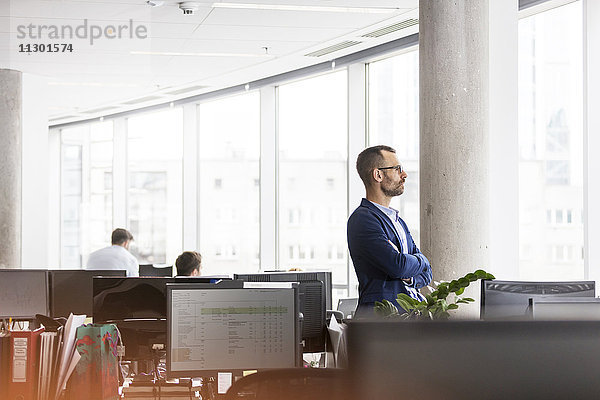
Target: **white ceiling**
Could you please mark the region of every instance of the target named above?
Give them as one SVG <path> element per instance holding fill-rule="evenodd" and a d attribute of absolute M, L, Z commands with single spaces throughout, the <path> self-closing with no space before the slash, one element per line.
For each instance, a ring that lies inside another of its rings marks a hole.
<path fill-rule="evenodd" d="M 301 5 L 327 7 L 389 8 L 389 13 L 322 12 L 216 8 L 212 5 L 222 1 L 198 1 L 198 11 L 193 15 L 183 15 L 177 4 L 182 0 L 166 0 L 161 7 L 150 7 L 145 0 L 0 0 L 0 68 L 8 68 L 47 77 L 52 104 L 49 112 L 53 123 L 64 117 L 63 121 L 92 117 L 91 110 L 117 105 L 120 111 L 152 103 L 122 104 L 124 102 L 151 95 L 158 96 L 154 103 L 169 101 L 176 98 L 166 92 L 192 86 L 200 88 L 177 97 L 210 91 L 247 82 L 329 60 L 414 33 L 419 29 L 414 26 L 376 38 L 360 37 L 365 33 L 411 18 L 418 19 L 418 0 L 226 0 L 230 3 L 247 3 L 273 5 Z M 90 46 L 89 39 L 50 39 L 46 28 L 41 38 L 18 38 L 18 28 L 27 30 L 28 24 L 80 27 L 88 19 L 88 25 L 106 26 L 128 24 L 131 18 L 134 27 L 144 25 L 148 32 L 147 38 L 98 39 Z M 69 43 L 73 45 L 73 53 L 18 53 L 19 45 L 28 43 Z M 355 40 L 361 44 L 320 57 L 311 57 L 304 55 L 346 40 Z"/>

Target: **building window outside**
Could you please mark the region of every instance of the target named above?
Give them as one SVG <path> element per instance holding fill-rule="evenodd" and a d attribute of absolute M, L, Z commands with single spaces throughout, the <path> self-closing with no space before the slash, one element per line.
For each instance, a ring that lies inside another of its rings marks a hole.
<path fill-rule="evenodd" d="M 407 173 L 404 193 L 391 201 L 390 206 L 398 210 L 411 231 L 411 235 L 418 247 L 420 240 L 419 181 L 419 78 L 418 51 L 412 51 L 368 64 L 368 120 L 369 146 L 384 144 L 395 148 L 398 159 Z"/>
<path fill-rule="evenodd" d="M 199 219 L 199 251 L 204 255 L 203 250 L 214 248 L 218 245 L 222 253 L 214 256 L 208 251 L 203 259 L 203 273 L 207 275 L 229 273 L 259 273 L 260 262 L 255 256 L 257 247 L 259 249 L 260 225 L 258 220 L 260 188 L 259 175 L 260 147 L 260 93 L 255 91 L 206 102 L 198 105 L 199 125 L 199 181 L 198 185 Z M 217 206 L 220 210 L 219 215 L 214 214 Z"/>
<path fill-rule="evenodd" d="M 329 207 L 346 207 L 347 197 L 347 145 L 348 141 L 347 118 L 348 99 L 347 88 L 347 70 L 338 71 L 283 85 L 278 88 L 279 110 L 279 203 L 279 246 L 280 268 L 297 267 L 307 270 L 331 270 L 334 284 L 347 285 L 347 257 L 340 260 L 327 258 L 327 246 L 330 242 L 346 247 L 346 220 L 330 225 L 326 214 Z M 326 190 L 322 180 L 323 171 L 337 183 L 331 190 Z M 297 247 L 295 243 L 303 243 Z"/>
<path fill-rule="evenodd" d="M 182 210 L 183 206 L 182 189 L 183 115 L 181 108 L 172 108 L 167 110 L 134 116 L 127 119 L 128 149 L 128 190 L 127 213 L 128 227 L 134 237 L 130 250 L 138 259 L 140 264 L 173 264 L 182 247 Z"/>
<path fill-rule="evenodd" d="M 520 279 L 538 280 L 542 277 L 549 280 L 583 279 L 584 275 L 582 259 L 573 256 L 574 250 L 583 247 L 583 224 L 573 224 L 572 210 L 580 210 L 583 203 L 583 154 L 582 101 L 583 97 L 582 56 L 582 10 L 581 0 L 519 20 L 519 239 L 521 248 L 530 248 L 529 257 L 520 257 Z M 563 27 L 557 31 L 556 26 Z"/>

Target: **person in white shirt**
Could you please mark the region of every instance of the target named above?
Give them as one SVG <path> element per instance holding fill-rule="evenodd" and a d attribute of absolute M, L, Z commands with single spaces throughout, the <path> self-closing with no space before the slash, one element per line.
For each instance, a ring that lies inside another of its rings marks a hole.
<path fill-rule="evenodd" d="M 130 242 L 133 240 L 132 234 L 124 228 L 117 228 L 112 233 L 111 240 L 112 246 L 107 247 L 96 251 L 90 254 L 86 265 L 86 269 L 91 270 L 127 270 L 127 277 L 135 277 L 139 276 L 139 267 L 138 260 L 128 251 Z"/>

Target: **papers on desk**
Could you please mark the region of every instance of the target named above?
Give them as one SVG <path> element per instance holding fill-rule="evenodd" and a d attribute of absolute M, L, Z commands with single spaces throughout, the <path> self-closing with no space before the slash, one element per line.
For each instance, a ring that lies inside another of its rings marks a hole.
<path fill-rule="evenodd" d="M 346 338 L 346 330 L 347 326 L 341 322 L 341 325 L 333 315 L 329 322 L 328 330 L 330 338 L 332 345 L 332 350 L 334 358 L 334 363 L 336 368 L 346 368 L 348 363 L 347 349 Z"/>
<path fill-rule="evenodd" d="M 58 400 L 62 391 L 65 389 L 67 381 L 81 357 L 79 353 L 76 351 L 75 340 L 76 332 L 77 328 L 85 322 L 86 315 L 76 315 L 70 314 L 63 331 L 62 345 L 59 352 L 57 362 L 57 370 L 56 391 L 54 397 L 54 399 Z"/>

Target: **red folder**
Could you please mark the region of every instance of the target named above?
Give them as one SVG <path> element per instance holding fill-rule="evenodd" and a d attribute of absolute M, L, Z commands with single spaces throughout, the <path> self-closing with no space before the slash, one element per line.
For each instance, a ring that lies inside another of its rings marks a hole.
<path fill-rule="evenodd" d="M 44 331 L 43 327 L 33 331 L 11 331 L 10 342 L 10 376 L 8 388 L 8 400 L 36 400 L 37 366 L 39 354 L 39 336 Z"/>

